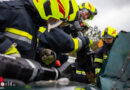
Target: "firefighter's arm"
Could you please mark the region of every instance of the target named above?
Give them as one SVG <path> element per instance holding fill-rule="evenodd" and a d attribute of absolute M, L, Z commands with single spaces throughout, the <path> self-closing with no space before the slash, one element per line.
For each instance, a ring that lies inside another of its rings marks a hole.
<path fill-rule="evenodd" d="M 49 34 L 46 30 L 43 34 L 39 35 L 38 34 L 40 44 L 44 46 L 46 48 L 48 48 L 54 51 L 62 53 L 68 53 L 68 52 L 80 50 L 80 49 L 89 45 L 90 43 L 89 38 L 82 36 L 80 36 L 76 38 L 69 37 L 71 36 L 69 35 L 63 31 L 64 30 L 58 28 L 54 28 L 54 29 L 49 32 Z"/>

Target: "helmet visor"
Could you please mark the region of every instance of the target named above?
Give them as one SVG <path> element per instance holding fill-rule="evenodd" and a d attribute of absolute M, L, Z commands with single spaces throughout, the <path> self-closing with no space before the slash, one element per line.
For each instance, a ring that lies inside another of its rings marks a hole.
<path fill-rule="evenodd" d="M 109 35 L 105 35 L 101 38 L 105 39 L 108 38 L 113 38 L 113 36 Z"/>

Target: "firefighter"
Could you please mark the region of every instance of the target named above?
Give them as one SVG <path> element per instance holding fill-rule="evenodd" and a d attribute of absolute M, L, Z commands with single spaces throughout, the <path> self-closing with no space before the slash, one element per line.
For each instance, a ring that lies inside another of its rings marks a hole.
<path fill-rule="evenodd" d="M 2 53 L 8 55 L 12 55 L 12 56 L 28 58 L 35 59 L 35 54 L 38 40 L 37 35 L 38 30 L 40 26 L 48 26 L 48 30 L 50 30 L 51 24 L 52 23 L 57 22 L 55 27 L 59 25 L 62 21 L 59 19 L 63 19 L 62 20 L 67 18 L 69 13 L 69 0 L 21 0 L 1 0 L 0 3 L 0 43 L 0 53 Z"/>
<path fill-rule="evenodd" d="M 53 29 L 49 32 L 47 32 L 45 27 L 41 27 L 40 26 L 38 35 L 39 39 L 39 46 L 41 49 L 38 50 L 38 54 L 39 53 L 43 50 L 43 48 L 47 48 L 52 50 L 56 52 L 57 54 L 66 53 L 73 51 L 78 51 L 83 48 L 89 45 L 89 43 L 91 43 L 88 37 L 81 36 L 77 36 L 77 38 L 73 38 L 71 37 L 62 30 L 63 29 L 64 29 L 64 27 L 62 28 L 58 27 Z M 70 5 L 71 9 L 70 7 L 70 13 L 69 11 L 70 15 L 68 21 L 72 21 L 76 19 L 74 19 L 77 15 L 77 11 L 78 13 L 79 9 L 80 8 L 76 7 L 76 3 L 75 0 L 71 0 Z M 61 58 L 62 60 L 61 56 L 62 55 L 57 55 Z M 69 32 L 71 28 L 69 28 L 68 30 Z M 72 9 L 74 10 L 71 10 Z"/>
<path fill-rule="evenodd" d="M 81 50 L 77 53 L 77 60 L 76 60 L 77 62 L 75 64 L 76 70 L 76 74 L 72 77 L 71 78 L 72 81 L 76 81 L 84 83 L 93 83 L 93 80 L 90 79 L 92 79 L 94 75 L 90 75 L 92 76 L 89 75 L 93 72 L 92 63 L 93 63 L 92 61 L 93 57 L 93 53 L 90 48 L 85 48 Z M 97 10 L 91 3 L 87 2 L 85 3 L 83 3 L 79 5 L 79 17 L 80 15 L 79 20 L 81 26 L 83 22 L 83 21 L 87 19 L 91 20 L 93 19 L 96 14 L 97 16 Z M 91 55 L 89 54 L 88 56 L 88 53 L 92 53 Z M 82 32 L 84 31 L 82 28 Z M 87 27 L 89 27 L 88 24 Z"/>
<path fill-rule="evenodd" d="M 107 26 L 109 27 L 106 27 L 103 31 L 101 35 L 102 37 L 103 42 L 103 46 L 97 49 L 95 56 L 94 62 L 95 64 L 95 75 L 97 76 L 100 72 L 104 63 L 106 62 L 111 48 L 112 48 L 112 46 L 117 37 L 118 33 L 117 33 L 116 29 L 112 28 L 114 27 Z"/>
<path fill-rule="evenodd" d="M 85 20 L 87 19 L 92 20 L 95 16 L 96 14 L 97 16 L 97 10 L 91 3 L 87 2 L 83 3 L 79 5 L 80 14 L 84 21 Z M 89 16 L 89 17 L 88 18 L 88 16 Z"/>

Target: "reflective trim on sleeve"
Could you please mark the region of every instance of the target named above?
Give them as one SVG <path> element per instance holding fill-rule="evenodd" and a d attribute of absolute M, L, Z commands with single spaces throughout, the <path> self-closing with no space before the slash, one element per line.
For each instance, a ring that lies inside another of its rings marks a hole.
<path fill-rule="evenodd" d="M 26 37 L 31 40 L 32 40 L 32 35 L 24 31 L 13 28 L 6 28 L 6 32 L 8 32 L 18 35 Z"/>
<path fill-rule="evenodd" d="M 9 32 L 5 32 L 4 35 L 11 38 L 19 40 L 24 41 L 30 44 L 31 44 L 31 41 L 33 40 L 31 40 L 26 37 L 14 34 Z"/>
<path fill-rule="evenodd" d="M 95 58 L 94 61 L 95 62 L 103 63 L 104 60 L 99 58 Z"/>
<path fill-rule="evenodd" d="M 6 30 L 5 35 L 11 38 L 19 40 L 24 41 L 30 44 L 31 44 L 32 40 L 32 35 L 24 31 L 13 28 L 6 28 Z M 39 39 L 37 39 L 37 42 L 39 42 Z"/>
<path fill-rule="evenodd" d="M 95 74 L 99 74 L 101 70 L 101 68 L 95 68 Z"/>
<path fill-rule="evenodd" d="M 79 51 L 82 47 L 82 40 L 81 39 L 77 37 L 78 41 L 79 41 L 79 45 L 78 49 Z"/>
<path fill-rule="evenodd" d="M 46 30 L 46 28 L 42 27 L 40 27 L 39 30 L 39 32 L 44 33 Z"/>
<path fill-rule="evenodd" d="M 74 45 L 75 47 L 73 51 L 77 51 L 79 46 L 79 42 L 78 39 L 74 38 L 72 38 L 74 42 Z"/>
<path fill-rule="evenodd" d="M 33 69 L 33 71 L 32 75 L 29 80 L 31 81 L 34 80 L 34 79 L 37 75 L 38 70 L 34 64 L 30 61 L 27 59 L 25 59 Z"/>
<path fill-rule="evenodd" d="M 75 47 L 73 51 L 77 51 L 81 49 L 82 47 L 82 40 L 79 38 L 72 38 L 74 42 Z"/>

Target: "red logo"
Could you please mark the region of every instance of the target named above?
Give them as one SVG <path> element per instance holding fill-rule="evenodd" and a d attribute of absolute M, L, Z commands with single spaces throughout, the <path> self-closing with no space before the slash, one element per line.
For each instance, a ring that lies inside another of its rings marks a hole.
<path fill-rule="evenodd" d="M 112 33 L 112 34 L 116 34 L 116 30 L 115 29 Z"/>
<path fill-rule="evenodd" d="M 91 11 L 92 7 L 90 3 L 89 2 L 88 5 Z"/>
<path fill-rule="evenodd" d="M 59 8 L 59 10 L 63 15 L 65 19 L 65 9 L 61 2 L 59 1 L 61 0 L 57 0 Z"/>
<path fill-rule="evenodd" d="M 10 87 L 15 86 L 17 85 L 11 81 L 4 82 L 4 80 L 2 76 L 0 76 L 0 90 L 2 87 L 2 89 L 6 86 L 12 86 Z"/>

